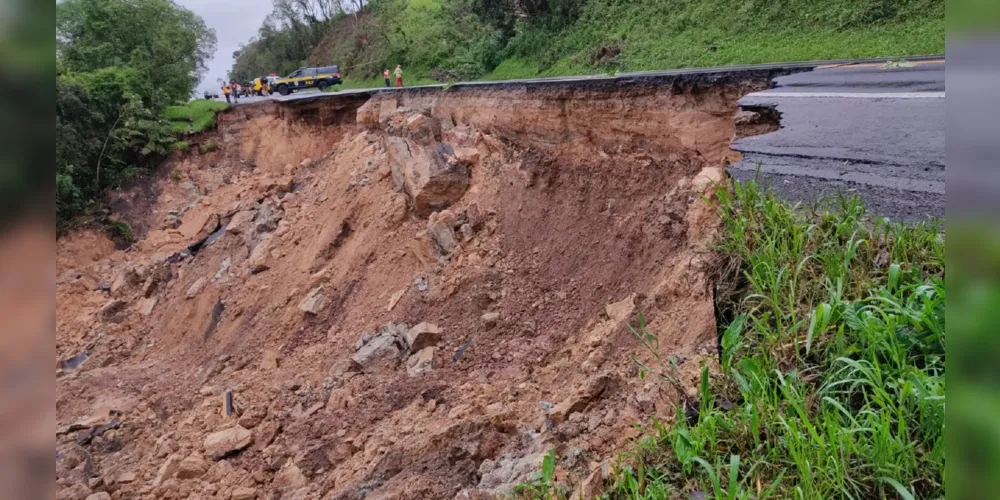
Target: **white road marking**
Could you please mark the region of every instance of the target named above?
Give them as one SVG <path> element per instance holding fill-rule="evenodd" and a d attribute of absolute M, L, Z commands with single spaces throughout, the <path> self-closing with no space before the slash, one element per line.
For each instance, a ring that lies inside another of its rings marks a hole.
<path fill-rule="evenodd" d="M 757 93 L 751 94 L 745 97 L 771 97 L 794 98 L 850 98 L 873 99 L 932 99 L 945 98 L 945 92 L 920 92 L 898 93 L 857 93 L 835 92 L 777 92 L 763 91 Z"/>

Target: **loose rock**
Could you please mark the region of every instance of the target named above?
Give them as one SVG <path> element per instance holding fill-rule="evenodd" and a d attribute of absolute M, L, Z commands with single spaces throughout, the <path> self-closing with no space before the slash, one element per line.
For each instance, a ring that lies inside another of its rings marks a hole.
<path fill-rule="evenodd" d="M 200 477 L 206 473 L 210 465 L 198 454 L 192 454 L 192 455 L 182 460 L 176 473 L 176 477 L 179 479 L 188 479 Z"/>
<path fill-rule="evenodd" d="M 260 367 L 264 370 L 273 370 L 278 368 L 279 362 L 279 357 L 276 351 L 268 349 L 264 351 L 261 358 L 261 362 Z"/>
<path fill-rule="evenodd" d="M 157 298 L 146 298 L 140 300 L 138 308 L 139 313 L 143 316 L 150 316 L 157 302 Z"/>
<path fill-rule="evenodd" d="M 226 231 L 235 235 L 245 234 L 250 228 L 250 226 L 256 216 L 256 211 L 252 210 L 242 210 L 233 215 L 226 227 Z"/>
<path fill-rule="evenodd" d="M 497 312 L 489 312 L 481 315 L 481 321 L 488 326 L 493 326 L 498 322 L 500 318 L 500 314 Z"/>
<path fill-rule="evenodd" d="M 576 412 L 582 411 L 594 400 L 600 397 L 611 381 L 610 377 L 606 376 L 601 376 L 592 380 L 584 387 L 576 391 L 554 407 L 549 411 L 549 415 L 552 420 L 557 423 L 564 421 L 572 414 Z"/>
<path fill-rule="evenodd" d="M 469 187 L 469 172 L 466 166 L 459 164 L 449 164 L 445 159 L 445 155 L 452 155 L 450 146 L 438 143 L 431 146 L 422 146 L 411 140 L 390 136 L 387 140 L 391 170 L 394 182 L 409 197 L 417 215 L 423 217 L 454 204 L 465 194 Z"/>
<path fill-rule="evenodd" d="M 363 367 L 367 367 L 380 360 L 399 357 L 400 352 L 396 345 L 397 341 L 396 336 L 384 333 L 370 339 L 357 349 L 356 353 L 352 357 L 353 361 Z"/>
<path fill-rule="evenodd" d="M 179 469 L 181 462 L 185 459 L 177 453 L 169 456 L 159 469 L 155 478 L 152 484 L 153 488 L 157 488 L 167 480 L 173 477 Z"/>
<path fill-rule="evenodd" d="M 387 307 L 387 311 L 392 311 L 393 309 L 405 293 L 406 289 L 403 289 L 396 292 L 391 296 Z"/>
<path fill-rule="evenodd" d="M 248 487 L 238 487 L 232 490 L 230 498 L 232 500 L 255 500 L 257 493 L 256 489 Z"/>
<path fill-rule="evenodd" d="M 196 280 L 188 289 L 186 293 L 186 298 L 190 299 L 196 296 L 203 288 L 206 282 L 206 278 L 202 277 Z"/>
<path fill-rule="evenodd" d="M 207 436 L 203 444 L 206 453 L 214 459 L 219 459 L 229 454 L 243 449 L 253 443 L 253 435 L 250 431 L 239 426 L 235 426 L 224 430 L 213 433 Z"/>
<path fill-rule="evenodd" d="M 105 304 L 99 311 L 99 317 L 106 321 L 111 321 L 116 320 L 119 313 L 124 309 L 127 304 L 125 301 L 118 299 L 113 299 Z"/>
<path fill-rule="evenodd" d="M 414 376 L 431 371 L 434 367 L 434 356 L 436 351 L 436 347 L 426 347 L 410 357 L 408 361 L 407 371 L 410 376 Z"/>
<path fill-rule="evenodd" d="M 251 273 L 255 274 L 270 269 L 267 261 L 270 254 L 271 241 L 271 237 L 268 235 L 254 248 L 248 260 L 248 268 Z"/>
<path fill-rule="evenodd" d="M 611 303 L 606 306 L 605 311 L 610 319 L 616 322 L 623 322 L 630 319 L 635 310 L 635 306 L 634 301 L 636 296 L 634 294 L 618 302 Z"/>
<path fill-rule="evenodd" d="M 435 345 L 440 341 L 442 331 L 438 326 L 427 322 L 423 322 L 407 330 L 404 335 L 404 339 L 411 352 L 416 352 L 428 347 Z"/>
<path fill-rule="evenodd" d="M 327 301 L 326 297 L 322 294 L 323 286 L 321 285 L 310 291 L 304 299 L 299 303 L 298 308 L 305 313 L 309 315 L 317 315 L 324 309 Z"/>

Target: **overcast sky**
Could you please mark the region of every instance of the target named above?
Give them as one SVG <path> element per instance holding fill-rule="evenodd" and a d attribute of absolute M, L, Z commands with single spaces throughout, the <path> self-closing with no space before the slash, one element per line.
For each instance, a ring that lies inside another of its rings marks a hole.
<path fill-rule="evenodd" d="M 225 78 L 232 65 L 232 54 L 241 43 L 245 43 L 256 34 L 264 19 L 272 10 L 272 0 L 174 0 L 178 4 L 184 6 L 201 17 L 208 27 L 216 30 L 217 40 L 217 50 L 213 59 L 208 62 L 208 71 L 197 88 L 199 94 L 207 89 L 218 90 L 217 79 Z"/>

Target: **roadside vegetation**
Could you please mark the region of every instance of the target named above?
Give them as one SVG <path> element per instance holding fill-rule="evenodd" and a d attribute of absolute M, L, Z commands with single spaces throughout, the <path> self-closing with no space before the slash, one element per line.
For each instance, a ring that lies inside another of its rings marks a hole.
<path fill-rule="evenodd" d="M 787 61 L 944 53 L 944 2 L 940 0 L 826 0 L 732 0 L 727 2 L 642 0 L 375 0 L 340 3 L 330 0 L 279 0 L 257 35 L 237 52 L 230 77 L 244 80 L 273 72 L 284 75 L 301 66 L 339 64 L 349 89 L 352 81 L 380 87 L 382 70 L 402 63 L 407 83 L 570 75 Z"/>
<path fill-rule="evenodd" d="M 177 134 L 187 134 L 200 133 L 214 128 L 216 123 L 215 118 L 216 113 L 229 107 L 229 103 L 205 99 L 195 99 L 184 105 L 169 106 L 165 109 L 164 116 L 170 122 L 172 131 Z"/>
<path fill-rule="evenodd" d="M 623 456 L 605 490 L 609 498 L 669 498 L 696 490 L 714 499 L 817 498 L 944 498 L 945 332 L 944 241 L 936 226 L 904 226 L 871 219 L 856 199 L 841 199 L 833 211 L 790 206 L 751 182 L 718 191 L 723 228 L 719 250 L 728 263 L 717 285 L 717 305 L 729 319 L 720 334 L 720 355 L 717 370 L 704 369 L 696 397 L 678 405 L 678 416 L 670 423 L 654 421 L 647 429 L 649 435 Z M 673 377 L 672 360 L 665 359 L 657 366 L 643 367 L 647 376 Z M 635 336 L 650 347 L 657 341 L 644 330 L 640 319 Z"/>
<path fill-rule="evenodd" d="M 65 0 L 56 4 L 56 208 L 58 229 L 66 228 L 75 216 L 101 205 L 104 192 L 149 171 L 177 146 L 180 120 L 190 121 L 189 130 L 198 130 L 210 126 L 213 119 L 203 104 L 173 105 L 188 102 L 208 59 L 215 50 L 215 33 L 196 15 L 168 0 Z"/>

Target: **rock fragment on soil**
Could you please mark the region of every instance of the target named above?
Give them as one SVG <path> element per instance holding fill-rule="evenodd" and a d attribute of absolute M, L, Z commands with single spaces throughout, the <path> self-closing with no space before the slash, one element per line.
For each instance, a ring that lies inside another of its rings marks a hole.
<path fill-rule="evenodd" d="M 206 453 L 214 459 L 220 459 L 230 454 L 241 450 L 249 446 L 253 441 L 253 436 L 252 432 L 239 426 L 235 426 L 230 428 L 210 434 L 205 439 L 203 445 Z"/>
<path fill-rule="evenodd" d="M 185 294 L 186 298 L 190 299 L 198 295 L 204 287 L 207 280 L 203 277 L 196 280 L 188 289 Z"/>
<path fill-rule="evenodd" d="M 411 353 L 412 352 L 417 352 L 427 347 L 436 345 L 441 339 L 442 330 L 437 325 L 425 322 L 408 329 L 404 335 L 404 339 Z"/>
<path fill-rule="evenodd" d="M 249 231 L 251 224 L 256 216 L 256 211 L 252 210 L 241 210 L 233 215 L 226 227 L 226 231 L 236 235 L 240 235 Z"/>
<path fill-rule="evenodd" d="M 425 347 L 410 357 L 407 363 L 407 373 L 411 376 L 417 375 L 431 371 L 434 367 L 434 356 L 436 352 L 436 347 Z"/>
<path fill-rule="evenodd" d="M 450 146 L 438 143 L 431 146 L 423 146 L 411 140 L 398 137 L 388 137 L 387 142 L 392 176 L 396 186 L 408 196 L 418 216 L 425 217 L 436 211 L 444 209 L 458 202 L 469 188 L 469 172 L 465 165 L 448 163 L 445 159 L 445 155 L 453 155 Z"/>
<path fill-rule="evenodd" d="M 402 289 L 392 294 L 392 295 L 387 306 L 387 311 L 392 311 L 396 305 L 405 293 L 406 289 Z"/>
<path fill-rule="evenodd" d="M 138 312 L 143 316 L 150 316 L 157 302 L 157 298 L 144 298 L 139 301 Z"/>
<path fill-rule="evenodd" d="M 601 396 L 610 383 L 611 379 L 607 376 L 600 376 L 590 381 L 583 387 L 575 391 L 561 402 L 553 407 L 549 412 L 549 416 L 554 422 L 559 423 L 564 421 L 573 413 L 582 411 L 593 401 Z"/>
<path fill-rule="evenodd" d="M 261 241 L 257 245 L 252 251 L 248 260 L 248 268 L 251 274 L 259 273 L 269 269 L 268 260 L 270 253 L 271 241 L 271 237 L 267 236 Z"/>
<path fill-rule="evenodd" d="M 612 303 L 606 305 L 605 309 L 606 313 L 611 320 L 620 323 L 630 319 L 635 310 L 635 306 L 634 301 L 636 296 L 633 294 L 628 297 L 620 301 Z"/>
<path fill-rule="evenodd" d="M 302 299 L 297 308 L 308 315 L 317 315 L 325 308 L 327 301 L 326 297 L 322 294 L 323 286 L 321 285 L 314 288 Z"/>
<path fill-rule="evenodd" d="M 525 482 L 533 474 L 540 469 L 545 453 L 539 452 L 519 457 L 512 455 L 503 456 L 496 460 L 488 459 L 483 461 L 479 468 L 480 479 L 479 489 L 495 494 L 502 495 L 509 494 L 515 485 Z"/>
<path fill-rule="evenodd" d="M 157 488 L 163 484 L 167 480 L 174 477 L 180 467 L 181 462 L 185 459 L 179 454 L 171 454 L 164 462 L 159 469 L 152 484 L 153 488 Z"/>
<path fill-rule="evenodd" d="M 92 493 L 89 487 L 81 483 L 75 483 L 67 487 L 60 488 L 56 497 L 57 500 L 84 500 Z"/>
<path fill-rule="evenodd" d="M 351 358 L 354 362 L 365 368 L 382 359 L 398 358 L 400 352 L 396 345 L 396 337 L 383 334 L 370 339 L 361 346 Z"/>
<path fill-rule="evenodd" d="M 109 321 L 114 321 L 118 319 L 118 315 L 122 312 L 127 304 L 125 301 L 118 299 L 112 299 L 99 309 L 99 316 L 102 320 Z"/>
<path fill-rule="evenodd" d="M 190 479 L 203 476 L 207 472 L 209 465 L 199 454 L 192 454 L 180 462 L 175 476 L 179 479 Z"/>
<path fill-rule="evenodd" d="M 262 354 L 260 367 L 264 370 L 273 370 L 278 368 L 279 362 L 279 357 L 276 351 L 270 349 L 266 349 Z"/>
<path fill-rule="evenodd" d="M 254 500 L 257 495 L 257 491 L 255 488 L 247 487 L 237 487 L 231 491 L 230 498 L 232 500 Z"/>
<path fill-rule="evenodd" d="M 487 326 L 494 326 L 498 322 L 500 318 L 500 314 L 497 312 L 486 312 L 481 317 L 481 321 Z"/>

